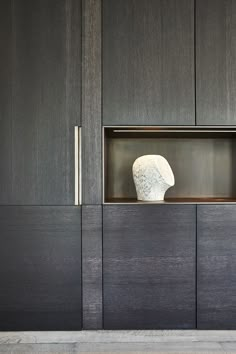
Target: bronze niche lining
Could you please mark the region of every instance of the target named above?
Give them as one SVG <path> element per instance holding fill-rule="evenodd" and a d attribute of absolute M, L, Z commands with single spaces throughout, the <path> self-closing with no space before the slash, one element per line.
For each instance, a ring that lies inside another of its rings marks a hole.
<path fill-rule="evenodd" d="M 104 203 L 143 203 L 138 201 L 137 202 L 135 189 L 132 176 L 132 165 L 135 159 L 140 156 L 146 154 L 159 154 L 165 156 L 169 162 L 173 170 L 176 182 L 175 186 L 171 188 L 167 191 L 164 203 L 192 203 L 196 204 L 201 203 L 236 203 L 236 131 L 235 127 L 142 127 L 104 127 L 103 136 L 103 165 Z"/>

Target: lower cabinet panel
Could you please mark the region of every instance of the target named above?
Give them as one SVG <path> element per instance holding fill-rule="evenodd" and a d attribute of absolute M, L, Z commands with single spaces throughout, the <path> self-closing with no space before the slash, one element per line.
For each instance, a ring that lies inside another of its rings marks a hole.
<path fill-rule="evenodd" d="M 195 267 L 196 237 L 196 205 L 160 205 L 126 205 L 105 205 L 103 212 L 103 242 L 104 296 L 104 329 L 135 329 L 196 328 L 196 304 L 195 287 L 196 271 Z"/>
<path fill-rule="evenodd" d="M 83 273 L 82 275 L 83 283 L 82 287 L 83 299 L 83 329 L 90 330 L 94 329 L 98 330 L 103 328 L 103 306 L 102 265 L 102 205 L 84 205 L 82 208 L 82 269 Z"/>
<path fill-rule="evenodd" d="M 0 330 L 79 330 L 81 326 L 81 207 L 8 207 L 0 207 L 0 314 Z"/>
<path fill-rule="evenodd" d="M 198 233 L 198 247 L 197 251 L 198 255 L 198 284 L 197 288 L 198 304 L 198 316 L 197 321 L 199 329 L 236 329 L 236 205 L 203 205 L 197 207 Z"/>

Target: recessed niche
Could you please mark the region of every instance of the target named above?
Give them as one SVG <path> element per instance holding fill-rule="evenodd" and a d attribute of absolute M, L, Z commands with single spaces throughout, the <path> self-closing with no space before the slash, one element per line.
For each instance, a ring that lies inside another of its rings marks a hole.
<path fill-rule="evenodd" d="M 136 193 L 132 175 L 132 165 L 136 158 L 142 155 L 149 154 L 155 154 L 164 156 L 170 164 L 175 176 L 175 186 L 170 188 L 165 195 L 165 202 L 170 203 L 236 203 L 236 131 L 234 128 L 220 127 L 215 128 L 199 127 L 104 127 L 103 137 L 104 151 L 104 203 L 133 203 L 137 202 Z"/>

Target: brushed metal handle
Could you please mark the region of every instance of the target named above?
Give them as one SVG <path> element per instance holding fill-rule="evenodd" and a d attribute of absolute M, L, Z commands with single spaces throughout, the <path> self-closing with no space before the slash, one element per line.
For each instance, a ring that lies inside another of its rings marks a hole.
<path fill-rule="evenodd" d="M 75 193 L 74 200 L 74 204 L 77 205 L 81 204 L 81 187 L 82 189 L 81 182 L 81 134 L 81 128 L 75 125 L 74 130 L 74 170 L 75 174 L 74 178 L 75 184 L 74 189 Z"/>

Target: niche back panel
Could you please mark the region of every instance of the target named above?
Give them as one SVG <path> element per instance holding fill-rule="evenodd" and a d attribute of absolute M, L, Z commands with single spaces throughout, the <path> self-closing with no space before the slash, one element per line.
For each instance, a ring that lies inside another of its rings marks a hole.
<path fill-rule="evenodd" d="M 194 85 L 194 0 L 151 0 L 147 1 L 139 0 L 103 0 L 103 125 L 115 125 L 139 124 L 143 125 L 164 124 L 195 125 Z"/>
<path fill-rule="evenodd" d="M 235 169 L 236 167 L 236 141 L 232 134 L 227 133 L 222 135 L 211 133 L 203 137 L 196 132 L 178 138 L 173 133 L 173 137 L 153 137 L 149 138 L 129 137 L 109 137 L 105 138 L 104 161 L 104 178 L 105 202 L 111 202 L 116 199 L 136 199 L 136 193 L 132 173 L 132 166 L 135 159 L 142 155 L 151 154 L 163 155 L 169 162 L 175 176 L 175 186 L 170 188 L 166 193 L 166 197 L 173 198 L 235 198 L 236 194 Z"/>

